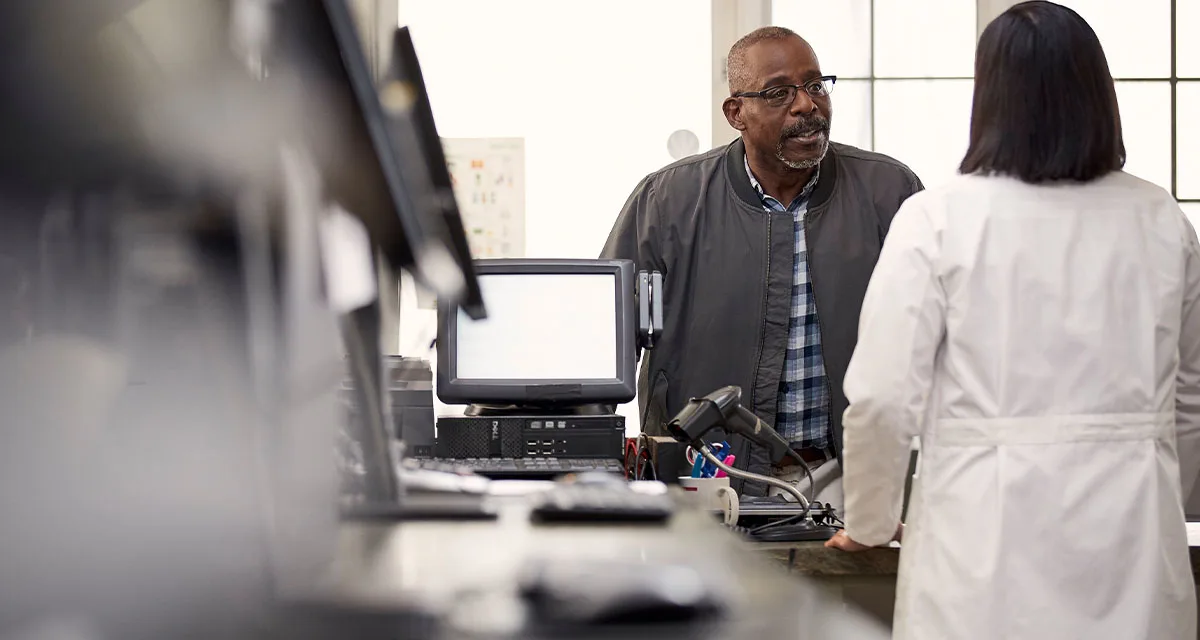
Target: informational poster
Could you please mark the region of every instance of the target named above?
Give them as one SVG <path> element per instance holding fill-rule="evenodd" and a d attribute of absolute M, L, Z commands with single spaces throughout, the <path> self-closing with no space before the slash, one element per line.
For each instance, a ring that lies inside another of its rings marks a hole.
<path fill-rule="evenodd" d="M 462 216 L 473 258 L 524 257 L 525 251 L 524 139 L 520 138 L 443 138 L 442 142 L 454 188 L 454 193 Z"/>

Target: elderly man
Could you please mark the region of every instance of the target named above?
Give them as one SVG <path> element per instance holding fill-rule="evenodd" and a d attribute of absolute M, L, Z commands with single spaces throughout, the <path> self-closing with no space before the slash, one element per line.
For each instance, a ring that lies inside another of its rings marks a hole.
<path fill-rule="evenodd" d="M 813 471 L 817 499 L 841 509 L 841 416 L 847 404 L 841 385 L 854 347 L 861 303 L 890 221 L 902 202 L 923 186 L 911 170 L 889 157 L 829 141 L 834 77 L 824 73 L 810 44 L 788 29 L 768 26 L 744 36 L 730 50 L 727 63 L 730 95 L 723 103 L 724 115 L 741 137 L 729 145 L 675 163 L 646 177 L 634 190 L 610 233 L 602 257 L 633 259 L 641 269 L 655 269 L 665 274 L 665 329 L 661 342 L 644 360 L 638 385 L 643 431 L 656 436 L 688 400 L 729 384 L 743 388 L 742 403 L 788 440 Z M 799 465 L 771 469 L 764 451 L 736 437 L 730 441 L 739 467 L 797 482 L 803 478 Z M 744 486 L 744 494 L 762 493 L 762 487 Z"/>

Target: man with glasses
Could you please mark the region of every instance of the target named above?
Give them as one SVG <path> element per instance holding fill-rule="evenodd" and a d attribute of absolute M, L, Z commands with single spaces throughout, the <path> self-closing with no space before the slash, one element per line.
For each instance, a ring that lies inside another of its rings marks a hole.
<path fill-rule="evenodd" d="M 830 141 L 831 93 L 836 77 L 824 74 L 810 45 L 789 29 L 768 26 L 746 35 L 731 48 L 727 62 L 730 96 L 723 104 L 724 115 L 741 137 L 727 146 L 682 160 L 642 179 L 622 210 L 603 250 L 603 257 L 633 259 L 641 269 L 656 269 L 665 275 L 665 333 L 644 359 L 638 384 L 643 432 L 665 436 L 665 424 L 690 400 L 732 383 L 743 388 L 742 403 L 785 437 L 813 471 L 816 499 L 841 509 L 841 416 L 847 404 L 841 385 L 855 345 L 859 311 L 889 223 L 902 202 L 923 187 L 916 174 L 892 158 Z M 804 477 L 799 466 L 771 468 L 764 452 L 731 434 L 737 467 L 798 482 Z M 763 487 L 739 486 L 744 495 L 762 495 Z"/>

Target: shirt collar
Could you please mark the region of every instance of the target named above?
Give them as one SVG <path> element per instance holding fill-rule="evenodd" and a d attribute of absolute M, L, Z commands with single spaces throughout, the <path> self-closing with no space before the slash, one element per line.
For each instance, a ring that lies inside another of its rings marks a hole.
<path fill-rule="evenodd" d="M 766 194 L 757 178 L 753 174 L 748 161 L 748 157 L 744 157 L 745 170 L 752 185 L 758 194 L 764 205 L 782 209 L 782 203 L 772 196 Z M 808 200 L 814 189 L 818 180 L 820 172 L 820 165 L 817 165 L 809 181 L 786 210 L 792 210 L 800 204 Z"/>

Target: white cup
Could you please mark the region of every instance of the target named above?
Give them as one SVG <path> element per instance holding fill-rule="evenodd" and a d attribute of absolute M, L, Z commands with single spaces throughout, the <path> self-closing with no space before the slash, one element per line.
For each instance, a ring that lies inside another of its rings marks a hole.
<path fill-rule="evenodd" d="M 738 517 L 739 501 L 736 493 L 730 486 L 730 481 L 729 477 L 714 478 L 679 477 L 679 484 L 686 492 L 695 493 L 703 506 L 713 510 L 719 510 L 723 513 L 726 524 L 736 524 Z"/>

